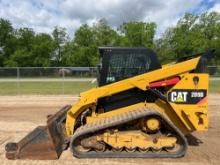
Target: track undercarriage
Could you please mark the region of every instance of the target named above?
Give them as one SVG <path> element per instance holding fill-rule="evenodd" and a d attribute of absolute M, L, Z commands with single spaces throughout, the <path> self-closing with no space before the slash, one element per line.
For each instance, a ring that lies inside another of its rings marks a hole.
<path fill-rule="evenodd" d="M 120 114 L 113 117 L 105 118 L 93 123 L 87 124 L 78 128 L 75 133 L 71 140 L 70 146 L 74 156 L 81 158 L 104 157 L 179 157 L 183 156 L 187 148 L 187 143 L 185 138 L 172 123 L 163 117 L 157 112 L 142 108 L 132 111 Z"/>

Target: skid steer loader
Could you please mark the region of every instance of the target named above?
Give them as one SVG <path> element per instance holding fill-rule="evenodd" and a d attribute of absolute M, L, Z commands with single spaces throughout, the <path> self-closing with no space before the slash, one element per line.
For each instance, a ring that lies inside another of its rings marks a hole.
<path fill-rule="evenodd" d="M 89 90 L 81 93 L 78 101 L 72 105 L 68 105 L 55 114 L 48 117 L 46 126 L 39 126 L 20 141 L 17 143 L 9 143 L 5 146 L 7 159 L 58 159 L 63 151 L 70 146 L 73 156 L 80 158 L 133 157 L 155 157 L 162 158 L 167 157 L 174 158 L 183 156 L 187 149 L 187 145 L 186 135 L 194 131 L 208 130 L 208 102 L 207 98 L 208 92 L 208 75 L 205 68 L 207 63 L 213 56 L 214 50 L 210 50 L 203 53 L 198 53 L 191 56 L 183 57 L 172 63 L 161 66 L 157 59 L 156 55 L 151 49 L 143 48 L 125 48 L 103 47 L 99 48 L 101 61 L 98 67 L 98 87 Z"/>

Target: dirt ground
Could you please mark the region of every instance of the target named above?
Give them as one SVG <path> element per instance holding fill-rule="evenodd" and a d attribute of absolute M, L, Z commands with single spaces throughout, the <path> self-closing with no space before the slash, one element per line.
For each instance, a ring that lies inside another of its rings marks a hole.
<path fill-rule="evenodd" d="M 209 130 L 206 132 L 201 132 L 193 134 L 197 139 L 198 144 L 193 140 L 190 141 L 190 145 L 186 154 L 185 157 L 176 159 L 139 159 L 141 158 L 132 159 L 79 159 L 72 157 L 70 150 L 64 151 L 59 160 L 47 161 L 18 160 L 7 160 L 5 157 L 5 152 L 4 147 L 7 142 L 12 141 L 18 141 L 30 131 L 34 129 L 37 125 L 44 125 L 46 121 L 46 116 L 53 113 L 57 111 L 62 107 L 67 104 L 72 104 L 78 98 L 75 96 L 0 96 L 0 165 L 6 164 L 33 165 L 45 165 L 43 164 L 50 165 L 63 165 L 68 164 L 75 165 L 88 164 L 99 165 L 103 164 L 107 165 L 111 164 L 118 165 L 122 164 L 124 165 L 133 164 L 131 165 L 140 164 L 200 164 L 220 164 L 220 94 L 211 94 L 209 98 L 209 114 L 210 120 Z"/>

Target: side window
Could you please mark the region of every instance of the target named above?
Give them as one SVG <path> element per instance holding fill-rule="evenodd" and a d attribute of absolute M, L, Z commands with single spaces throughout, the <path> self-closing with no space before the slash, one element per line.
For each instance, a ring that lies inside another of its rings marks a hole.
<path fill-rule="evenodd" d="M 108 83 L 118 81 L 120 79 L 123 68 L 123 58 L 121 58 L 122 56 L 123 55 L 113 54 L 112 55 L 109 62 L 109 67 L 107 76 L 106 81 Z"/>
<path fill-rule="evenodd" d="M 112 54 L 109 63 L 109 67 L 107 76 L 106 81 L 108 83 L 114 82 L 125 79 L 126 78 L 138 75 L 149 71 L 150 69 L 151 60 L 150 57 L 145 54 L 130 53 L 128 54 L 122 54 L 118 53 Z"/>

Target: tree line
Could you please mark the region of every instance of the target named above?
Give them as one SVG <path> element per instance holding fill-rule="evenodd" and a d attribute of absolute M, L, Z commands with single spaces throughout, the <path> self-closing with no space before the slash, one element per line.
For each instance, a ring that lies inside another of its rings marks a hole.
<path fill-rule="evenodd" d="M 216 50 L 217 59 L 220 58 L 220 14 L 216 12 L 208 12 L 198 15 L 187 13 L 181 18 L 179 20 L 176 26 L 167 28 L 163 34 L 159 37 L 156 36 L 157 25 L 153 22 L 128 22 L 124 23 L 117 28 L 112 28 L 105 19 L 101 19 L 90 27 L 87 23 L 82 25 L 75 31 L 73 38 L 69 37 L 65 28 L 61 27 L 54 27 L 52 34 L 42 33 L 36 33 L 33 29 L 25 27 L 21 28 L 14 28 L 10 21 L 2 18 L 0 20 L 0 67 L 25 67 L 29 66 L 38 67 L 61 66 L 96 66 L 99 60 L 98 47 L 103 46 L 132 47 L 146 47 L 154 49 L 162 63 L 165 63 L 183 56 L 189 55 L 197 52 L 201 52 L 214 47 Z M 217 63 L 218 60 L 213 61 Z"/>

